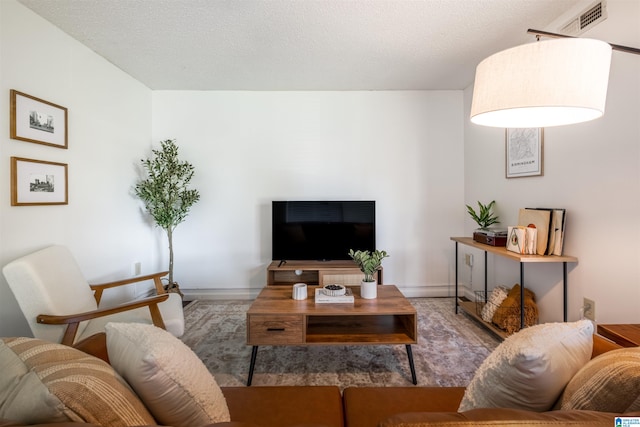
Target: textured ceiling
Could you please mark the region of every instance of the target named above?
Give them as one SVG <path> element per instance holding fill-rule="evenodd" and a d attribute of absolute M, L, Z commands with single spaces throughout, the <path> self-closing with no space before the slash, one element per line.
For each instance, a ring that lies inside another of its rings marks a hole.
<path fill-rule="evenodd" d="M 558 31 L 548 26 L 562 15 L 586 4 L 584 0 L 18 0 L 23 4 L 153 90 L 361 90 L 462 89 L 472 83 L 476 65 L 485 57 L 500 50 L 535 40 L 525 32 L 529 28 Z"/>

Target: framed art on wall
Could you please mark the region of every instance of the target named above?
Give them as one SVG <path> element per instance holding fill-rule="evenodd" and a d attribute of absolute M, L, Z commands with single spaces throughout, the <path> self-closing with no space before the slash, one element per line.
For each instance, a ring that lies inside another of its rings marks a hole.
<path fill-rule="evenodd" d="M 15 90 L 10 90 L 10 137 L 14 139 L 66 149 L 68 144 L 67 119 L 67 108 L 37 98 Z"/>
<path fill-rule="evenodd" d="M 543 128 L 507 128 L 505 134 L 506 174 L 506 178 L 511 178 L 543 175 Z"/>
<path fill-rule="evenodd" d="M 68 169 L 67 164 L 15 157 L 11 157 L 11 206 L 57 205 L 64 205 L 68 204 Z"/>

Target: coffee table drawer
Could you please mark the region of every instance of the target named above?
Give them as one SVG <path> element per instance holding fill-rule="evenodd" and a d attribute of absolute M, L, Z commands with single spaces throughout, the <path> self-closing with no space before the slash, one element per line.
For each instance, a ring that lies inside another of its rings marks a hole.
<path fill-rule="evenodd" d="M 268 345 L 291 344 L 303 344 L 303 316 L 289 315 L 250 315 L 248 321 L 248 344 L 253 345 Z"/>

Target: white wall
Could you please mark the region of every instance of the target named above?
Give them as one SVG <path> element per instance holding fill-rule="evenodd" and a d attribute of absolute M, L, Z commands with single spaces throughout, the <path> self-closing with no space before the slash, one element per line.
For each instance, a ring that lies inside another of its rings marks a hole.
<path fill-rule="evenodd" d="M 638 220 L 640 209 L 640 56 L 614 51 L 605 116 L 599 120 L 576 125 L 544 129 L 544 176 L 513 179 L 506 179 L 504 167 L 505 156 L 504 130 L 474 126 L 467 119 L 470 108 L 472 88 L 465 90 L 465 204 L 475 204 L 479 200 L 485 203 L 495 199 L 503 227 L 516 224 L 519 207 L 565 207 L 568 214 L 564 253 L 578 257 L 579 263 L 569 265 L 569 321 L 579 318 L 583 296 L 596 301 L 596 316 L 598 323 L 640 323 L 640 312 L 637 307 L 640 296 L 640 224 Z M 583 36 L 640 48 L 640 1 L 608 0 L 608 18 Z M 542 322 L 562 320 L 562 271 L 559 265 L 526 265 L 524 283 L 537 293 Z M 489 288 L 495 284 L 512 285 L 519 282 L 519 264 L 489 257 Z M 473 289 L 483 288 L 484 267 L 480 261 L 473 268 Z M 465 231 L 468 236 L 476 226 L 467 215 L 465 219 Z M 469 279 L 470 269 L 461 263 L 465 281 Z M 470 250 L 461 250 L 461 257 Z M 480 252 L 475 259 L 482 260 Z"/>
<path fill-rule="evenodd" d="M 0 103 L 0 173 L 0 265 L 4 264 L 17 257 L 52 244 L 64 244 L 71 248 L 88 280 L 100 281 L 131 273 L 131 264 L 134 260 L 142 262 L 144 270 L 159 269 L 157 257 L 157 237 L 140 213 L 140 204 L 129 193 L 136 178 L 138 161 L 149 153 L 151 142 L 151 91 L 14 0 L 1 0 L 0 7 L 0 92 L 4 101 Z M 11 88 L 68 108 L 69 128 L 69 146 L 67 150 L 9 139 L 9 92 Z M 69 169 L 69 204 L 64 206 L 10 207 L 10 177 L 9 168 L 11 156 L 65 163 Z M 0 277 L 0 336 L 29 335 L 29 330 L 3 277 Z M 143 288 L 131 292 L 142 293 Z"/>
<path fill-rule="evenodd" d="M 504 175 L 504 131 L 469 125 L 468 118 L 471 90 L 443 92 L 153 92 L 13 0 L 1 0 L 0 5 L 0 87 L 6 101 L 11 88 L 69 107 L 69 150 L 63 150 L 9 139 L 9 102 L 0 103 L 0 162 L 6 166 L 0 174 L 0 263 L 56 242 L 70 247 L 89 280 L 104 280 L 130 273 L 133 261 L 141 261 L 146 272 L 165 266 L 166 244 L 163 235 L 142 218 L 139 202 L 129 194 L 137 176 L 138 160 L 162 139 L 177 138 L 182 156 L 196 165 L 195 185 L 203 195 L 186 222 L 176 229 L 176 277 L 191 295 L 204 297 L 249 296 L 264 284 L 270 253 L 270 202 L 274 199 L 375 199 L 378 203 L 378 246 L 392 254 L 385 262 L 385 282 L 399 284 L 407 295 L 447 295 L 453 282 L 453 246 L 450 235 L 471 235 L 474 225 L 465 212 L 464 204 L 496 199 L 503 225 L 514 224 L 520 207 L 538 205 L 568 208 L 566 252 L 580 259 L 569 272 L 570 318 L 576 320 L 583 295 L 595 300 L 599 322 L 640 322 L 635 305 L 640 298 L 640 250 L 635 243 L 640 235 L 637 213 L 640 206 L 640 59 L 634 55 L 614 53 L 606 117 L 595 122 L 545 130 L 545 176 L 505 180 Z M 69 163 L 69 206 L 11 207 L 9 200 L 9 157 L 15 156 Z M 640 46 L 640 2 L 609 0 L 609 18 L 587 35 L 621 44 Z M 561 319 L 561 274 L 558 266 L 538 266 L 527 270 L 526 282 L 538 293 L 543 321 Z M 0 278 L 0 336 L 27 335 L 29 331 L 3 278 Z M 488 272 L 498 283 L 513 284 L 518 278 L 517 264 L 491 259 Z M 481 287 L 482 271 L 479 253 L 473 271 L 473 287 Z M 464 267 L 464 280 L 469 281 L 469 267 Z"/>
<path fill-rule="evenodd" d="M 271 259 L 271 201 L 290 199 L 371 199 L 377 201 L 377 246 L 392 254 L 385 262 L 385 282 L 399 285 L 406 294 L 447 294 L 450 281 L 448 264 L 451 252 L 449 234 L 462 232 L 464 212 L 460 211 L 463 198 L 462 92 L 202 92 L 156 91 L 153 95 L 153 141 L 176 138 L 183 157 L 196 165 L 194 184 L 203 195 L 185 223 L 178 227 L 175 234 L 176 277 L 191 296 L 240 295 L 248 288 L 254 293 L 265 284 L 267 266 Z"/>

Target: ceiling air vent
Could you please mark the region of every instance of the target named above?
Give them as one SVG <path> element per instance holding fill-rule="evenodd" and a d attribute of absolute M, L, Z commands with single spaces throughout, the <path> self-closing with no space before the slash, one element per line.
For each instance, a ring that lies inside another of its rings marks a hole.
<path fill-rule="evenodd" d="M 574 18 L 569 21 L 566 25 L 561 28 L 561 33 L 567 35 L 576 36 L 586 31 L 607 18 L 606 2 L 603 0 L 593 4 Z"/>

